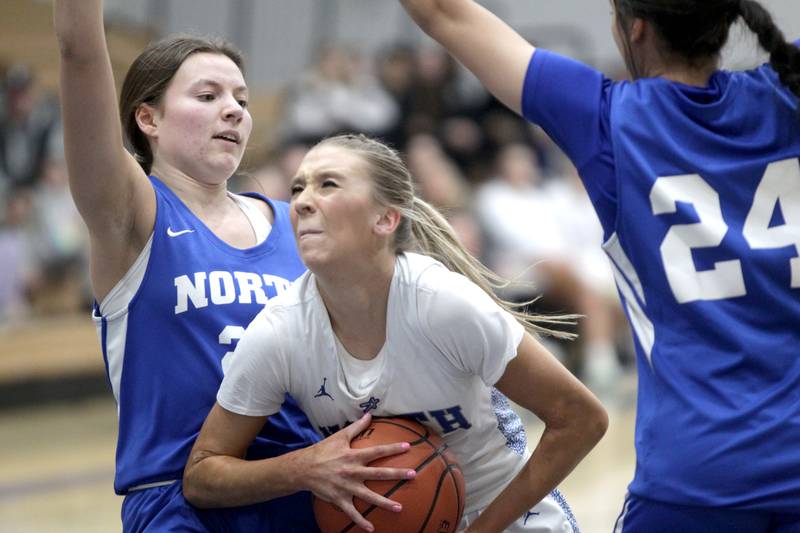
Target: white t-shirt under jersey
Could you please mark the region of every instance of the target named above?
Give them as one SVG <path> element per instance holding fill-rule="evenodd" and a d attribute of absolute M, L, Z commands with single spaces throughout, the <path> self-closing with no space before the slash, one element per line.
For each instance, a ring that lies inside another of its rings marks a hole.
<path fill-rule="evenodd" d="M 270 300 L 265 309 L 255 318 L 239 342 L 217 397 L 220 406 L 241 415 L 262 416 L 277 412 L 287 392 L 293 396 L 321 434 L 328 435 L 357 419 L 368 409 L 376 416 L 411 415 L 442 436 L 459 460 L 467 484 L 466 514 L 486 507 L 519 470 L 527 459 L 523 450 L 515 450 L 502 431 L 492 403 L 492 387 L 504 373 L 507 363 L 515 356 L 524 328 L 477 286 L 461 275 L 452 272 L 430 257 L 409 253 L 398 256 L 388 298 L 386 340 L 381 352 L 380 373 L 371 385 L 355 393 L 346 384 L 357 376 L 346 376 L 328 314 L 317 288 L 314 275 L 306 272 L 288 291 Z"/>

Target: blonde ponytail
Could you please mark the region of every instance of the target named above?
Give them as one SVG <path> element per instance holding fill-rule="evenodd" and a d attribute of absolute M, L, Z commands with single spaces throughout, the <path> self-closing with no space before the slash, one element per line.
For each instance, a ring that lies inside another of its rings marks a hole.
<path fill-rule="evenodd" d="M 323 140 L 319 144 L 340 146 L 358 152 L 369 166 L 374 182 L 376 201 L 383 205 L 391 206 L 398 210 L 402 218 L 395 235 L 395 252 L 416 251 L 436 259 L 450 270 L 463 275 L 482 289 L 499 305 L 510 313 L 533 335 L 544 334 L 560 338 L 574 339 L 575 334 L 546 327 L 541 324 L 570 325 L 575 323 L 576 315 L 565 315 L 549 316 L 530 313 L 523 310 L 535 300 L 516 303 L 507 301 L 497 296 L 497 291 L 507 288 L 511 283 L 486 267 L 466 250 L 451 225 L 437 209 L 415 195 L 411 175 L 397 152 L 381 142 L 362 135 L 341 135 Z"/>

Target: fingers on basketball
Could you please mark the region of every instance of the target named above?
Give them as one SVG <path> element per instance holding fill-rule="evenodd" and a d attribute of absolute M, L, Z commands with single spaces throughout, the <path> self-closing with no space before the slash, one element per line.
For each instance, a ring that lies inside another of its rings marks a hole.
<path fill-rule="evenodd" d="M 461 470 L 453 455 L 440 437 L 418 422 L 401 418 L 378 418 L 372 420 L 369 426 L 352 440 L 351 447 L 356 449 L 407 441 L 411 446 L 407 452 L 379 458 L 368 464 L 374 467 L 412 469 L 418 473 L 414 479 L 390 480 L 371 480 L 364 482 L 370 490 L 402 505 L 402 511 L 396 512 L 382 508 L 356 497 L 354 501 L 355 509 L 374 526 L 376 533 L 395 531 L 433 533 L 451 533 L 456 531 L 463 513 L 465 493 L 464 480 Z M 314 509 L 316 520 L 323 533 L 364 531 L 349 516 L 330 503 L 314 498 Z"/>

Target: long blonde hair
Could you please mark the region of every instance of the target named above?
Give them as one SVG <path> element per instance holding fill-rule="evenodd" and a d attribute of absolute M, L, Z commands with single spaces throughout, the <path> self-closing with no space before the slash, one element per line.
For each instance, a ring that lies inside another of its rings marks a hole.
<path fill-rule="evenodd" d="M 415 194 L 412 176 L 397 151 L 379 141 L 360 134 L 345 134 L 324 139 L 317 146 L 332 145 L 348 149 L 359 154 L 367 164 L 374 183 L 375 199 L 378 203 L 397 209 L 402 217 L 395 234 L 395 252 L 416 251 L 434 258 L 452 271 L 462 274 L 482 289 L 499 305 L 510 313 L 532 334 L 545 334 L 561 338 L 574 338 L 576 334 L 552 329 L 541 324 L 574 324 L 575 315 L 564 315 L 550 316 L 530 313 L 524 310 L 532 301 L 516 303 L 502 299 L 497 294 L 497 290 L 506 288 L 512 283 L 486 267 L 466 250 L 451 225 L 440 212 Z"/>

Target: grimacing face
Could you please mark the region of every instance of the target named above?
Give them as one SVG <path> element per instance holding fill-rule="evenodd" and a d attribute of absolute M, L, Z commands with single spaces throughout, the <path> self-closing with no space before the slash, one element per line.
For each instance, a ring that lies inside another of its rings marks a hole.
<path fill-rule="evenodd" d="M 374 200 L 373 180 L 368 171 L 368 165 L 357 152 L 332 144 L 321 144 L 307 153 L 291 183 L 291 205 L 290 214 L 301 259 L 313 271 L 335 266 L 337 268 L 369 259 L 384 243 L 384 239 L 375 230 L 384 208 Z"/>

